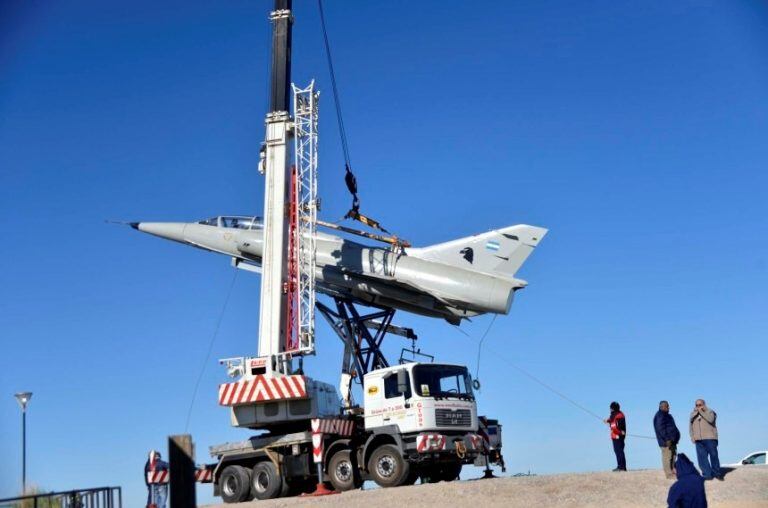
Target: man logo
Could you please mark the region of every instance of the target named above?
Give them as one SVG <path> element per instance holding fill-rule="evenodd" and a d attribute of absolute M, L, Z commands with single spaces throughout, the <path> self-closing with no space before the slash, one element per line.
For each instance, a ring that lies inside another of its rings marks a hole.
<path fill-rule="evenodd" d="M 462 254 L 464 259 L 468 261 L 471 265 L 473 263 L 474 253 L 472 248 L 470 247 L 466 247 L 460 251 L 460 254 Z"/>

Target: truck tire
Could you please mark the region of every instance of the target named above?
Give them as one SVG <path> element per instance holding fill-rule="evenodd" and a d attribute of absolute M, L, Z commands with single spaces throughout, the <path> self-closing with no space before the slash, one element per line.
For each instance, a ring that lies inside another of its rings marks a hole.
<path fill-rule="evenodd" d="M 237 503 L 245 501 L 250 498 L 250 481 L 251 479 L 249 470 L 239 465 L 230 465 L 225 468 L 219 478 L 219 484 L 221 496 L 225 503 Z"/>
<path fill-rule="evenodd" d="M 280 497 L 283 493 L 283 486 L 284 482 L 275 465 L 270 460 L 258 462 L 254 467 L 251 476 L 251 482 L 250 487 L 253 497 L 259 500 L 265 500 Z"/>
<path fill-rule="evenodd" d="M 403 484 L 408 478 L 410 471 L 410 465 L 404 458 L 399 448 L 395 445 L 387 444 L 379 447 L 373 451 L 368 463 L 368 470 L 371 477 L 378 485 L 385 488 L 398 486 Z"/>
<path fill-rule="evenodd" d="M 349 450 L 338 450 L 331 458 L 328 464 L 328 476 L 332 485 L 336 490 L 341 492 L 355 489 L 359 486 L 355 480 L 355 476 L 354 466 L 351 460 Z"/>

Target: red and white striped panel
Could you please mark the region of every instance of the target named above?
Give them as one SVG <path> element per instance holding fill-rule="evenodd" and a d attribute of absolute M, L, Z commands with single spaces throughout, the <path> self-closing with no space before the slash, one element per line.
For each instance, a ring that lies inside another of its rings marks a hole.
<path fill-rule="evenodd" d="M 170 480 L 169 472 L 166 470 L 162 471 L 158 470 L 159 471 L 149 471 L 147 474 L 147 481 L 151 484 L 167 484 Z M 211 483 L 213 476 L 213 470 L 205 468 L 195 469 L 195 481 L 202 483 Z"/>
<path fill-rule="evenodd" d="M 157 470 L 155 471 L 149 471 L 147 474 L 147 482 L 150 484 L 167 484 L 169 481 L 169 472 L 166 470 Z"/>
<path fill-rule="evenodd" d="M 313 449 L 313 461 L 317 464 L 322 463 L 324 450 L 323 439 L 323 434 L 321 430 L 321 419 L 312 419 L 311 422 L 312 439 Z"/>
<path fill-rule="evenodd" d="M 480 435 L 476 434 L 466 434 L 469 440 L 473 450 L 477 450 L 485 448 L 485 442 L 484 438 Z"/>
<path fill-rule="evenodd" d="M 324 446 L 323 443 L 323 433 L 312 433 L 313 453 L 313 459 L 314 463 L 322 463 L 323 459 Z"/>
<path fill-rule="evenodd" d="M 446 437 L 440 434 L 434 434 L 428 433 L 426 434 L 419 434 L 417 437 L 417 452 L 421 453 L 426 452 L 444 450 L 446 445 Z"/>
<path fill-rule="evenodd" d="M 195 469 L 195 481 L 201 483 L 212 483 L 213 474 L 213 470 L 205 468 Z"/>
<path fill-rule="evenodd" d="M 306 378 L 300 375 L 286 376 L 273 376 L 259 375 L 252 378 L 232 383 L 219 384 L 219 405 L 230 406 L 266 401 L 300 399 L 307 397 Z"/>
<path fill-rule="evenodd" d="M 312 419 L 311 423 L 312 427 L 312 432 L 315 433 L 332 434 L 342 436 L 351 436 L 354 429 L 354 423 L 352 420 L 340 419 L 332 419 Z"/>

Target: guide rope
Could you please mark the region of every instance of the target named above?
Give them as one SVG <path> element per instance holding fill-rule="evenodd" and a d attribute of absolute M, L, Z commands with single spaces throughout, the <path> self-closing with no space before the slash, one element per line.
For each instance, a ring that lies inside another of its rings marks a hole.
<path fill-rule="evenodd" d="M 193 392 L 188 411 L 185 426 L 185 434 L 188 430 L 193 408 L 201 381 L 204 374 L 211 355 L 214 343 L 218 336 L 219 332 L 237 277 L 239 270 L 235 269 L 228 289 L 227 294 L 217 320 L 214 331 L 209 343 L 206 355 L 198 376 Z"/>
<path fill-rule="evenodd" d="M 520 367 L 503 355 L 496 352 L 495 356 L 506 362 L 511 367 L 541 386 L 582 411 L 604 423 L 604 418 L 589 409 L 581 404 L 532 374 L 526 370 Z M 494 317 L 486 331 L 479 341 L 477 367 L 477 372 L 479 372 L 480 352 L 480 348 L 491 327 L 495 321 L 496 315 Z M 626 437 L 633 437 L 645 439 L 656 439 L 655 437 L 643 435 L 627 433 Z M 453 327 L 466 336 L 474 340 L 477 340 L 457 326 Z"/>

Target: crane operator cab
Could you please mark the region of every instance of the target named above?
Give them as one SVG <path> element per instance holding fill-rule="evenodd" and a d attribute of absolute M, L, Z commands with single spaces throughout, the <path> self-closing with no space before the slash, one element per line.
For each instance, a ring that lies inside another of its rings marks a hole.
<path fill-rule="evenodd" d="M 409 363 L 370 372 L 364 378 L 365 429 L 378 434 L 384 433 L 398 436 L 408 453 L 417 457 L 421 454 L 445 454 L 471 462 L 482 450 L 482 439 L 478 434 L 478 417 L 471 377 L 466 367 L 457 365 L 422 363 Z"/>

